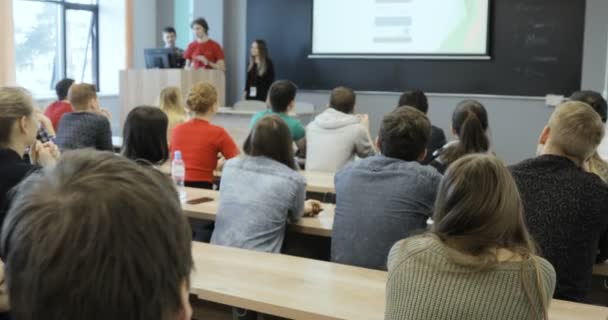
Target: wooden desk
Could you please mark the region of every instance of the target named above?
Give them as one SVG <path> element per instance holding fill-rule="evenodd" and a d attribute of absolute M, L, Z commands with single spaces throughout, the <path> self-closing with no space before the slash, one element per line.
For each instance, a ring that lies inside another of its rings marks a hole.
<path fill-rule="evenodd" d="M 330 204 L 323 204 L 324 210 L 316 217 L 311 217 L 303 218 L 296 223 L 288 225 L 289 230 L 304 234 L 326 237 L 331 237 L 335 206 Z M 214 201 L 195 205 L 183 204 L 182 208 L 185 214 L 190 218 L 199 220 L 214 221 L 217 213 L 219 201 L 219 192 L 210 190 L 191 188 L 187 188 L 187 199 L 190 200 L 204 197 L 208 197 L 214 199 Z"/>
<path fill-rule="evenodd" d="M 335 189 L 334 178 L 335 174 L 331 173 L 313 172 L 301 171 L 302 175 L 306 178 L 307 182 L 307 191 L 311 192 L 326 193 L 335 193 Z"/>
<path fill-rule="evenodd" d="M 193 253 L 195 268 L 191 278 L 191 292 L 201 299 L 292 319 L 353 319 L 377 320 L 384 319 L 386 272 L 348 266 L 290 256 L 257 252 L 198 243 L 193 243 Z M 553 300 L 549 312 L 549 318 L 553 320 L 592 319 L 608 319 L 608 308 Z"/>
<path fill-rule="evenodd" d="M 191 277 L 191 293 L 197 295 L 200 299 L 261 312 L 291 319 L 354 319 L 379 320 L 384 318 L 384 296 L 386 277 L 385 272 L 352 267 L 308 259 L 222 247 L 199 243 L 193 243 L 193 254 L 196 268 Z"/>

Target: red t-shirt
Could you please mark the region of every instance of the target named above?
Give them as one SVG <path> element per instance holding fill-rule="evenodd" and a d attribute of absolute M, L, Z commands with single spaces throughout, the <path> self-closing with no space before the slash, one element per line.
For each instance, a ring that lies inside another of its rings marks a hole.
<path fill-rule="evenodd" d="M 186 170 L 186 175 L 185 180 L 188 182 L 213 182 L 213 173 L 217 166 L 218 160 L 218 152 L 228 159 L 238 156 L 240 152 L 234 141 L 226 131 L 221 127 L 213 125 L 204 120 L 197 119 L 193 119 L 174 128 L 171 139 L 170 150 L 172 158 L 175 151 L 181 151 Z"/>
<path fill-rule="evenodd" d="M 196 69 L 203 68 L 207 69 L 211 69 L 211 66 L 207 65 L 203 65 L 203 61 L 196 60 L 196 57 L 201 55 L 206 57 L 211 63 L 216 63 L 220 60 L 224 60 L 224 53 L 220 45 L 216 42 L 210 39 L 202 43 L 197 41 L 193 41 L 189 45 L 184 53 L 184 58 L 193 62 L 193 68 Z"/>
<path fill-rule="evenodd" d="M 48 106 L 44 114 L 50 119 L 55 130 L 57 130 L 61 117 L 66 113 L 74 112 L 70 103 L 65 101 L 57 101 Z"/>

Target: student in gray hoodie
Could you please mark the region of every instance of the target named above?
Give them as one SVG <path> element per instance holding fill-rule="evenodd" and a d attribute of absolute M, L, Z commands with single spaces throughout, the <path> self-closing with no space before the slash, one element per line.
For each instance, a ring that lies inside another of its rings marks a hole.
<path fill-rule="evenodd" d="M 306 171 L 335 172 L 354 160 L 355 156 L 363 158 L 377 154 L 367 126 L 368 118 L 353 114 L 356 100 L 356 96 L 352 89 L 344 87 L 339 87 L 332 90 L 329 107 L 309 124 L 306 131 L 307 144 Z"/>

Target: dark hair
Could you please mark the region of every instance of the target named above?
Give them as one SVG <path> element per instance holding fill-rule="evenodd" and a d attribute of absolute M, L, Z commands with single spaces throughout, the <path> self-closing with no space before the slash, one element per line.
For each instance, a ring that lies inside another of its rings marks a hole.
<path fill-rule="evenodd" d="M 417 109 L 426 114 L 429 108 L 428 100 L 424 92 L 420 90 L 413 90 L 415 91 L 407 92 L 402 94 L 399 100 L 398 107 L 403 106 L 409 106 Z"/>
<path fill-rule="evenodd" d="M 268 49 L 267 45 L 265 41 L 261 39 L 257 39 L 253 42 L 257 44 L 260 60 L 258 67 L 258 74 L 261 78 L 268 70 L 268 66 L 270 58 L 269 56 Z M 252 70 L 255 64 L 255 60 L 251 55 L 250 60 L 248 67 L 248 73 Z"/>
<path fill-rule="evenodd" d="M 354 112 L 354 108 L 356 103 L 356 96 L 353 90 L 349 88 L 345 87 L 336 87 L 332 92 L 330 98 L 330 106 L 335 109 L 341 112 L 349 114 Z"/>
<path fill-rule="evenodd" d="M 446 149 L 441 156 L 441 160 L 444 165 L 448 166 L 453 162 L 465 155 L 473 153 L 484 153 L 488 151 L 490 146 L 489 140 L 486 134 L 488 127 L 488 117 L 486 109 L 480 102 L 473 100 L 464 100 L 455 109 L 452 116 L 452 128 L 458 134 L 459 141 Z"/>
<path fill-rule="evenodd" d="M 273 83 L 269 90 L 269 99 L 271 106 L 272 112 L 282 113 L 286 112 L 290 103 L 295 100 L 297 88 L 293 82 L 286 80 L 278 80 Z"/>
<path fill-rule="evenodd" d="M 65 152 L 55 168 L 30 175 L 19 187 L 2 229 L 1 245 L 12 314 L 16 319 L 27 320 L 128 319 L 165 320 L 182 310 L 182 286 L 189 283 L 189 276 L 193 265 L 190 227 L 182 212 L 177 193 L 170 179 L 160 172 L 111 153 L 87 150 Z"/>
<path fill-rule="evenodd" d="M 606 100 L 598 92 L 592 91 L 579 91 L 572 94 L 569 100 L 583 102 L 591 106 L 600 116 L 603 123 L 607 123 L 608 109 L 608 105 Z"/>
<path fill-rule="evenodd" d="M 153 164 L 162 164 L 168 160 L 169 154 L 167 139 L 168 119 L 167 115 L 158 108 L 147 106 L 139 106 L 130 111 L 127 117 L 124 125 L 123 134 L 124 141 L 122 150 L 122 154 L 126 157 L 133 160 L 145 160 Z"/>
<path fill-rule="evenodd" d="M 171 26 L 168 26 L 163 29 L 163 33 L 171 33 L 176 34 L 176 32 L 175 28 Z"/>
<path fill-rule="evenodd" d="M 209 28 L 207 21 L 204 18 L 200 17 L 192 21 L 191 26 L 192 29 L 195 25 L 198 25 L 202 27 L 205 31 L 206 34 L 208 34 Z"/>
<path fill-rule="evenodd" d="M 293 147 L 293 141 L 287 124 L 277 115 L 270 115 L 264 117 L 258 121 L 251 131 L 246 140 L 243 149 L 246 154 L 250 156 L 261 156 L 266 157 L 281 163 L 295 170 L 296 168 Z"/>
<path fill-rule="evenodd" d="M 395 110 L 385 116 L 382 122 L 379 134 L 379 142 L 381 151 L 384 156 L 401 159 L 407 161 L 416 161 L 425 152 L 427 144 L 431 134 L 431 126 L 430 122 L 424 113 L 412 107 L 402 107 Z"/>
<path fill-rule="evenodd" d="M 70 87 L 76 82 L 72 79 L 67 78 L 62 80 L 61 80 L 56 84 L 55 89 L 58 101 L 59 100 L 63 100 L 67 99 L 68 94 Z"/>

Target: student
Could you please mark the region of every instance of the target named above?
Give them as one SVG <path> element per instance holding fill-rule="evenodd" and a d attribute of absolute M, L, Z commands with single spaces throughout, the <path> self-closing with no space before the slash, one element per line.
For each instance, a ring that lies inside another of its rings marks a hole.
<path fill-rule="evenodd" d="M 190 43 L 185 52 L 184 57 L 186 60 L 186 68 L 193 69 L 213 69 L 225 71 L 224 53 L 221 45 L 208 37 L 209 27 L 207 21 L 202 18 L 197 18 L 190 24 L 196 39 Z"/>
<path fill-rule="evenodd" d="M 60 121 L 56 139 L 56 142 L 61 150 L 67 150 L 85 148 L 91 148 L 110 151 L 113 149 L 111 127 L 107 115 L 103 115 L 103 111 L 100 109 L 95 86 L 91 84 L 83 84 L 73 84 L 69 91 L 69 100 L 75 112 L 65 114 Z"/>
<path fill-rule="evenodd" d="M 398 106 L 408 106 L 416 108 L 425 114 L 428 114 L 429 107 L 428 100 L 424 92 L 419 90 L 413 90 L 415 91 L 403 93 L 399 100 Z M 420 163 L 428 164 L 432 161 L 434 153 L 447 143 L 443 129 L 432 125 L 431 137 L 427 149 L 427 157 Z"/>
<path fill-rule="evenodd" d="M 474 100 L 465 100 L 460 103 L 453 112 L 452 119 L 452 133 L 458 139 L 447 144 L 443 147 L 435 152 L 434 157 L 436 158 L 430 164 L 437 169 L 440 173 L 444 173 L 451 163 L 467 154 L 476 153 L 488 153 L 491 145 L 487 135 L 488 125 L 488 116 L 485 107 L 480 103 Z"/>
<path fill-rule="evenodd" d="M 218 154 L 222 155 L 226 160 L 238 156 L 240 151 L 226 130 L 209 122 L 218 111 L 218 96 L 215 87 L 207 81 L 193 85 L 186 102 L 188 110 L 192 113 L 192 119 L 176 127 L 173 132 L 170 144 L 170 151 L 172 155 L 177 151 L 181 151 L 186 170 L 185 185 L 191 187 L 213 189 L 213 173 L 218 167 Z"/>
<path fill-rule="evenodd" d="M 160 94 L 159 100 L 160 104 L 160 109 L 167 115 L 168 119 L 168 129 L 167 138 L 169 142 L 172 134 L 173 129 L 178 125 L 185 122 L 187 119 L 187 114 L 183 100 L 182 95 L 181 89 L 177 87 L 167 87 L 162 90 Z"/>
<path fill-rule="evenodd" d="M 531 234 L 538 243 L 544 258 L 553 264 L 557 273 L 557 286 L 554 298 L 575 301 L 584 301 L 590 286 L 593 264 L 598 256 L 602 260 L 608 258 L 608 195 L 608 186 L 595 174 L 584 172 L 582 168 L 585 162 L 592 157 L 604 134 L 604 126 L 599 115 L 586 104 L 579 102 L 569 102 L 557 107 L 539 138 L 539 143 L 543 146 L 540 156 L 513 166 L 511 170 L 522 196 L 527 224 Z M 604 242 L 599 243 L 603 235 Z"/>
<path fill-rule="evenodd" d="M 420 160 L 424 159 L 431 129 L 429 120 L 422 112 L 410 107 L 403 107 L 395 110 L 384 117 L 377 142 L 381 155 L 367 158 L 347 166 L 336 174 L 335 180 L 336 192 L 336 204 L 331 245 L 331 258 L 333 262 L 369 268 L 386 270 L 386 258 L 391 247 L 394 243 L 418 230 L 424 230 L 431 214 L 441 176 L 434 168 L 420 164 Z"/>
<path fill-rule="evenodd" d="M 69 90 L 74 83 L 73 79 L 66 78 L 60 81 L 56 84 L 55 89 L 57 97 L 57 100 L 47 107 L 44 114 L 51 120 L 54 131 L 57 131 L 59 123 L 62 116 L 67 113 L 73 112 L 73 109 L 70 103 L 67 99 Z"/>
<path fill-rule="evenodd" d="M 501 161 L 490 155 L 477 154 L 462 157 L 451 165 L 440 185 L 434 212 L 434 223 L 429 233 L 400 241 L 391 249 L 388 261 L 387 301 L 385 320 L 407 319 L 547 319 L 547 311 L 555 285 L 555 271 L 550 263 L 536 255 L 535 245 L 525 226 L 522 202 L 513 179 Z"/>
<path fill-rule="evenodd" d="M 182 69 L 185 65 L 185 59 L 183 58 L 184 50 L 176 46 L 177 33 L 174 27 L 168 26 L 163 29 L 162 36 L 165 49 L 172 49 L 174 53 L 177 60 L 176 63 L 177 63 L 176 67 Z"/>
<path fill-rule="evenodd" d="M 169 152 L 166 133 L 168 124 L 168 118 L 162 111 L 155 107 L 147 106 L 139 106 L 130 111 L 126 119 L 123 131 L 123 135 L 124 141 L 121 154 L 130 159 L 138 161 L 144 161 L 155 166 L 160 167 L 167 163 L 169 156 Z"/>
<path fill-rule="evenodd" d="M 301 122 L 288 114 L 295 108 L 295 100 L 297 88 L 291 81 L 283 80 L 273 82 L 268 95 L 268 99 L 270 104 L 270 110 L 260 112 L 254 115 L 249 126 L 253 128 L 257 121 L 268 115 L 279 115 L 281 118 L 287 125 L 291 134 L 293 141 L 295 141 L 299 148 L 305 148 L 305 129 Z"/>
<path fill-rule="evenodd" d="M 108 152 L 84 150 L 66 153 L 54 169 L 31 175 L 19 188 L 19 192 L 3 226 L 1 250 L 6 263 L 6 274 L 12 311 L 10 316 L 15 320 L 145 319 L 156 320 L 189 320 L 192 314 L 189 300 L 189 277 L 193 264 L 189 224 L 181 211 L 177 194 L 170 181 L 160 173 Z"/>
<path fill-rule="evenodd" d="M 367 117 L 361 117 L 353 114 L 355 109 L 356 97 L 352 89 L 344 87 L 338 87 L 332 91 L 328 108 L 314 119 L 307 127 L 307 145 L 306 170 L 310 171 L 329 172 L 334 173 L 345 165 L 354 160 L 355 156 L 362 158 L 375 155 L 375 149 L 368 130 L 369 123 Z"/>
<path fill-rule="evenodd" d="M 303 216 L 316 215 L 320 210 L 320 202 L 313 200 L 305 201 L 306 189 L 306 180 L 297 172 L 293 149 L 293 143 L 287 126 L 280 117 L 273 114 L 258 121 L 246 140 L 244 146 L 246 157 L 227 161 L 222 176 L 222 186 L 215 229 L 210 243 L 279 254 L 282 247 L 287 221 L 297 221 Z"/>
<path fill-rule="evenodd" d="M 603 123 L 605 124 L 608 116 L 608 105 L 606 101 L 599 93 L 592 91 L 579 91 L 572 94 L 570 98 L 571 101 L 576 101 L 583 102 L 589 105 L 599 114 Z M 608 183 L 608 163 L 600 157 L 600 156 L 597 150 L 589 160 L 586 165 L 589 171 L 598 175 L 604 182 Z M 605 139 L 602 142 L 603 145 Z"/>
<path fill-rule="evenodd" d="M 250 61 L 247 70 L 245 94 L 245 100 L 256 100 L 266 102 L 269 89 L 272 84 L 275 80 L 275 75 L 273 63 L 269 56 L 267 46 L 264 40 L 257 39 L 252 43 L 250 51 Z"/>
<path fill-rule="evenodd" d="M 42 143 L 36 141 L 36 136 L 40 114 L 36 113 L 31 95 L 24 88 L 0 87 L 0 226 L 9 205 L 9 191 L 22 181 L 27 175 L 41 167 L 50 167 L 55 165 L 60 153 L 57 148 L 52 142 Z M 29 147 L 30 151 L 30 162 L 23 161 L 23 155 Z"/>

